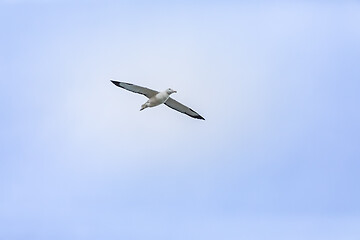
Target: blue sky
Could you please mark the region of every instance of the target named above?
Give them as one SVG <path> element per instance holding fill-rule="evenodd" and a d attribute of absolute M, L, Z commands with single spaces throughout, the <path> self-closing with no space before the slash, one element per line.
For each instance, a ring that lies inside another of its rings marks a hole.
<path fill-rule="evenodd" d="M 360 68 L 360 4 L 355 1 L 260 1 L 256 3 L 225 1 L 130 2 L 106 1 L 9 1 L 0 1 L 0 109 L 2 113 L 0 128 L 0 239 L 264 239 L 357 239 L 360 234 L 359 146 L 360 138 L 359 90 Z M 143 96 L 124 91 L 111 84 L 110 79 L 130 82 L 158 90 L 170 87 L 178 91 L 174 98 L 191 107 L 205 117 L 207 121 L 199 121 L 162 106 L 140 112 L 139 108 L 146 100 Z"/>

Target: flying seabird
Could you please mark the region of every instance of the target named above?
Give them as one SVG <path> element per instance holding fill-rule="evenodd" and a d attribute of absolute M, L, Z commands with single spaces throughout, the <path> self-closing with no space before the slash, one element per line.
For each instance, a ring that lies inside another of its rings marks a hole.
<path fill-rule="evenodd" d="M 124 82 L 120 82 L 111 80 L 111 82 L 117 86 L 133 92 L 141 94 L 145 96 L 150 99 L 147 102 L 142 105 L 140 111 L 141 111 L 148 107 L 154 107 L 159 105 L 163 103 L 169 107 L 182 113 L 186 114 L 191 117 L 199 119 L 206 120 L 205 119 L 193 110 L 190 108 L 182 104 L 170 97 L 171 94 L 177 92 L 170 88 L 169 88 L 162 92 L 160 92 L 147 88 Z"/>

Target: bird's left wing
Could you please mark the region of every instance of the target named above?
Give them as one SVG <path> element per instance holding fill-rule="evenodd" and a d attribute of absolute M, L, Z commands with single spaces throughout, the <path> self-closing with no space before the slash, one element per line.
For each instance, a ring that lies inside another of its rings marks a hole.
<path fill-rule="evenodd" d="M 112 83 L 119 87 L 123 88 L 132 92 L 137 93 L 144 95 L 149 98 L 150 98 L 156 95 L 158 92 L 154 90 L 147 88 L 132 84 L 131 83 L 121 82 L 111 80 Z"/>
<path fill-rule="evenodd" d="M 169 97 L 167 101 L 164 104 L 171 108 L 180 112 L 186 114 L 191 117 L 199 119 L 205 120 L 205 119 L 193 110 L 190 108 Z"/>

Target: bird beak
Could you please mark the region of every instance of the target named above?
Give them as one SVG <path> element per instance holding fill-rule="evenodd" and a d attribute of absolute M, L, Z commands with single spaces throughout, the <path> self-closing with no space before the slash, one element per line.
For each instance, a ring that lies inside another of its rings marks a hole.
<path fill-rule="evenodd" d="M 174 90 L 173 93 L 177 93 L 178 92 Z"/>

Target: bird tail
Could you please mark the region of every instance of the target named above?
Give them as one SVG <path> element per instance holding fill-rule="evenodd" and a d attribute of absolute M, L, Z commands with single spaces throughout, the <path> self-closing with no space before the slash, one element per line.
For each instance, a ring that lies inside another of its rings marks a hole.
<path fill-rule="evenodd" d="M 147 104 L 148 103 L 145 103 L 142 105 L 141 106 L 140 112 L 141 111 L 148 107 Z"/>

